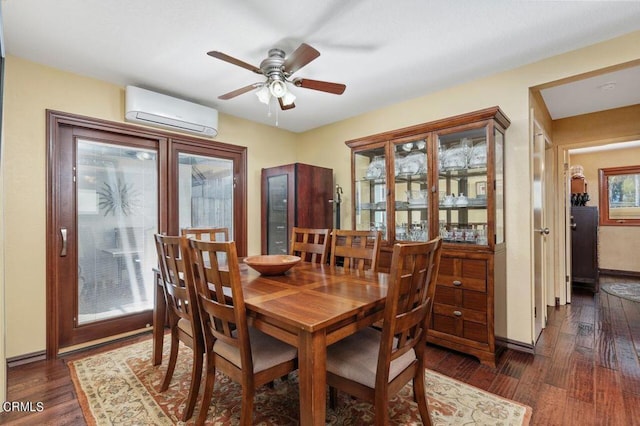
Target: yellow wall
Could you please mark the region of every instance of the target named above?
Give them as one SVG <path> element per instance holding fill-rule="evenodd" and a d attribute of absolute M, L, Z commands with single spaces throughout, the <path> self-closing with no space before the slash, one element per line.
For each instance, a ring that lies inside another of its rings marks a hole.
<path fill-rule="evenodd" d="M 6 357 L 12 357 L 44 350 L 46 345 L 45 233 L 46 229 L 46 156 L 45 109 L 51 109 L 119 122 L 124 122 L 124 88 L 115 85 L 46 67 L 14 57 L 8 56 L 6 64 L 5 85 L 4 170 L 5 185 L 4 200 L 6 231 L 4 237 L 5 261 Z M 295 161 L 295 133 L 221 114 L 219 118 L 219 134 L 214 140 L 248 147 L 248 207 L 249 215 L 248 232 L 249 254 L 258 254 L 260 250 L 260 206 L 260 172 L 261 168 Z"/>
<path fill-rule="evenodd" d="M 302 134 L 297 158 L 304 162 L 313 162 L 334 169 L 336 181 L 345 191 L 341 222 L 347 226 L 351 226 L 350 152 L 344 141 L 496 105 L 500 106 L 512 122 L 507 132 L 505 152 L 506 164 L 506 224 L 508 252 L 507 257 L 507 288 L 496 288 L 496 335 L 515 341 L 531 344 L 533 340 L 532 324 L 533 318 L 533 244 L 530 231 L 532 226 L 530 149 L 529 136 L 529 88 L 553 81 L 640 58 L 640 31 L 625 36 L 509 71 L 484 78 L 377 110 Z"/>
<path fill-rule="evenodd" d="M 640 253 L 640 227 L 634 226 L 600 226 L 598 236 L 599 254 L 598 265 L 600 269 L 640 272 L 640 257 L 630 254 L 635 253 Z M 640 165 L 640 148 L 631 148 L 627 149 L 618 149 L 600 152 L 570 155 L 570 165 L 582 165 L 588 185 L 588 192 L 591 199 L 586 205 L 598 206 L 599 195 L 598 180 L 598 169 L 603 168 L 636 165 Z"/>
<path fill-rule="evenodd" d="M 640 140 L 640 104 L 606 111 L 553 121 L 554 142 L 564 149 L 606 144 L 623 141 Z M 599 228 L 599 268 L 605 269 L 640 272 L 640 260 L 636 257 L 627 255 L 631 253 L 637 253 L 640 248 L 640 227 L 605 226 Z M 580 164 L 584 167 L 591 201 L 587 205 L 598 206 L 598 168 L 640 164 L 640 149 L 625 149 L 586 154 L 575 154 L 570 156 L 570 165 Z"/>
<path fill-rule="evenodd" d="M 5 277 L 4 273 L 5 269 L 5 257 L 4 232 L 4 192 L 4 184 L 3 161 L 0 161 L 0 362 L 3 362 L 0 366 L 0 402 L 6 400 L 6 367 L 4 361 L 6 358 L 6 340 L 4 337 L 4 331 L 6 328 L 5 299 L 2 297 L 5 293 Z M 2 136 L 0 133 L 0 159 L 4 158 L 3 152 L 4 146 Z"/>
<path fill-rule="evenodd" d="M 496 291 L 496 335 L 531 345 L 532 339 L 532 266 L 531 215 L 529 131 L 529 87 L 640 58 L 640 31 L 614 40 L 458 86 L 374 111 L 302 134 L 294 134 L 221 114 L 218 141 L 248 146 L 249 156 L 249 253 L 257 253 L 259 249 L 260 210 L 259 175 L 262 167 L 298 161 L 334 168 L 336 180 L 345 190 L 342 224 L 351 224 L 349 149 L 343 144 L 346 140 L 459 114 L 498 104 L 513 122 L 507 133 L 506 151 L 507 243 L 507 286 Z M 42 66 L 9 56 L 5 79 L 5 192 L 4 196 L 6 229 L 4 247 L 6 252 L 5 289 L 7 358 L 45 349 L 45 177 L 46 163 L 45 108 L 53 109 L 116 121 L 123 121 L 123 89 L 117 86 Z"/>

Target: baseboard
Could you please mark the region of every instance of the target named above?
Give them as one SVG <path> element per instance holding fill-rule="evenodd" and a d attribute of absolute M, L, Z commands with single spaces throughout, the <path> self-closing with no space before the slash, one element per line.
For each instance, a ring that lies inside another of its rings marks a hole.
<path fill-rule="evenodd" d="M 147 333 L 151 333 L 150 328 L 144 328 L 98 340 L 88 342 L 78 345 L 61 349 L 58 354 L 58 357 L 75 353 L 85 350 L 102 346 L 131 338 Z M 7 367 L 10 368 L 47 359 L 46 354 L 46 350 L 20 355 L 6 359 Z"/>
<path fill-rule="evenodd" d="M 46 351 L 32 352 L 34 353 L 25 354 L 9 358 L 5 361 L 7 362 L 7 367 L 10 368 L 30 363 L 38 361 L 46 360 Z"/>
<path fill-rule="evenodd" d="M 535 349 L 533 345 L 496 336 L 495 341 L 496 346 L 498 346 L 514 350 L 521 352 L 533 354 L 535 353 Z"/>
<path fill-rule="evenodd" d="M 609 269 L 600 269 L 600 275 L 616 276 L 623 277 L 636 278 L 640 278 L 640 272 L 636 271 L 611 270 Z"/>

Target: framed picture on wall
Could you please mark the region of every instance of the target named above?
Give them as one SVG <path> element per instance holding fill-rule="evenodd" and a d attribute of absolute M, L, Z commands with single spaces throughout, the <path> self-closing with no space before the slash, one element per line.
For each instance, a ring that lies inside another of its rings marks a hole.
<path fill-rule="evenodd" d="M 476 182 L 476 197 L 485 197 L 487 188 L 486 187 L 487 183 L 486 181 Z"/>

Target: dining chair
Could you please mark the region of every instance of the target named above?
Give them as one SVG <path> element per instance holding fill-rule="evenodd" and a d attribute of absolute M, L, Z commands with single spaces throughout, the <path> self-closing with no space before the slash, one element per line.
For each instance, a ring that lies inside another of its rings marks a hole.
<path fill-rule="evenodd" d="M 206 380 L 201 409 L 196 424 L 201 425 L 205 422 L 215 383 L 216 370 L 219 370 L 241 385 L 242 395 L 240 425 L 252 425 L 255 389 L 297 369 L 297 349 L 248 325 L 235 242 L 212 242 L 190 239 L 183 241 L 183 251 L 185 255 L 185 277 L 196 289 L 206 351 Z M 219 254 L 224 254 L 227 261 L 226 268 L 218 262 Z M 211 259 L 210 263 L 204 260 Z"/>
<path fill-rule="evenodd" d="M 186 239 L 185 237 L 156 234 L 155 240 L 159 263 L 160 276 L 163 284 L 166 302 L 168 309 L 168 321 L 171 334 L 171 343 L 168 367 L 160 388 L 160 392 L 166 391 L 169 386 L 176 366 L 179 344 L 181 342 L 192 349 L 193 355 L 191 382 L 185 408 L 182 415 L 182 420 L 186 421 L 192 416 L 199 391 L 201 381 L 204 349 L 204 343 L 195 289 L 186 285 L 182 277 L 184 273 L 184 259 L 182 255 L 181 242 Z"/>
<path fill-rule="evenodd" d="M 380 231 L 350 230 L 341 230 L 337 229 L 332 232 L 331 239 L 330 266 L 337 266 L 341 260 L 343 268 L 348 268 L 361 270 L 370 269 L 374 271 L 378 271 L 378 260 L 382 235 Z"/>
<path fill-rule="evenodd" d="M 320 229 L 293 227 L 290 244 L 290 254 L 301 257 L 302 261 L 324 264 L 326 264 L 327 260 L 330 242 L 330 229 Z"/>
<path fill-rule="evenodd" d="M 229 241 L 229 232 L 228 228 L 224 227 L 189 227 L 181 229 L 181 235 L 199 240 L 212 241 Z"/>
<path fill-rule="evenodd" d="M 388 400 L 407 384 L 410 379 L 413 383 L 414 399 L 418 405 L 423 424 L 430 425 L 426 396 L 424 353 L 426 345 L 426 334 L 430 321 L 433 299 L 440 261 L 442 242 L 439 236 L 431 241 L 420 243 L 394 244 L 390 275 L 383 317 L 382 330 L 367 327 L 327 347 L 327 383 L 330 387 L 330 404 L 335 407 L 338 389 L 374 403 L 375 425 L 388 425 Z"/>

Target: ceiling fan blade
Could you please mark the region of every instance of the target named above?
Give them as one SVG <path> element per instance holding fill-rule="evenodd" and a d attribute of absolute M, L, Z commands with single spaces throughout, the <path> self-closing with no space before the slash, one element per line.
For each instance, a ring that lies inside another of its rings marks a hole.
<path fill-rule="evenodd" d="M 305 43 L 302 43 L 294 52 L 285 59 L 284 66 L 285 72 L 290 75 L 303 67 L 321 55 L 316 49 Z"/>
<path fill-rule="evenodd" d="M 286 110 L 290 109 L 295 108 L 295 103 L 292 103 L 288 105 L 284 105 L 283 102 L 282 98 L 278 98 L 279 103 L 281 108 L 283 111 Z"/>
<path fill-rule="evenodd" d="M 262 86 L 262 83 L 254 83 L 252 84 L 235 90 L 220 96 L 218 98 L 223 100 L 227 100 L 235 97 L 250 91 L 254 89 Z"/>
<path fill-rule="evenodd" d="M 208 55 L 235 65 L 242 67 L 251 71 L 258 74 L 262 74 L 261 69 L 257 67 L 218 51 L 211 51 L 207 53 Z"/>
<path fill-rule="evenodd" d="M 336 83 L 307 79 L 301 78 L 293 80 L 294 86 L 299 87 L 316 90 L 339 95 L 345 92 L 346 86 L 347 85 Z"/>

